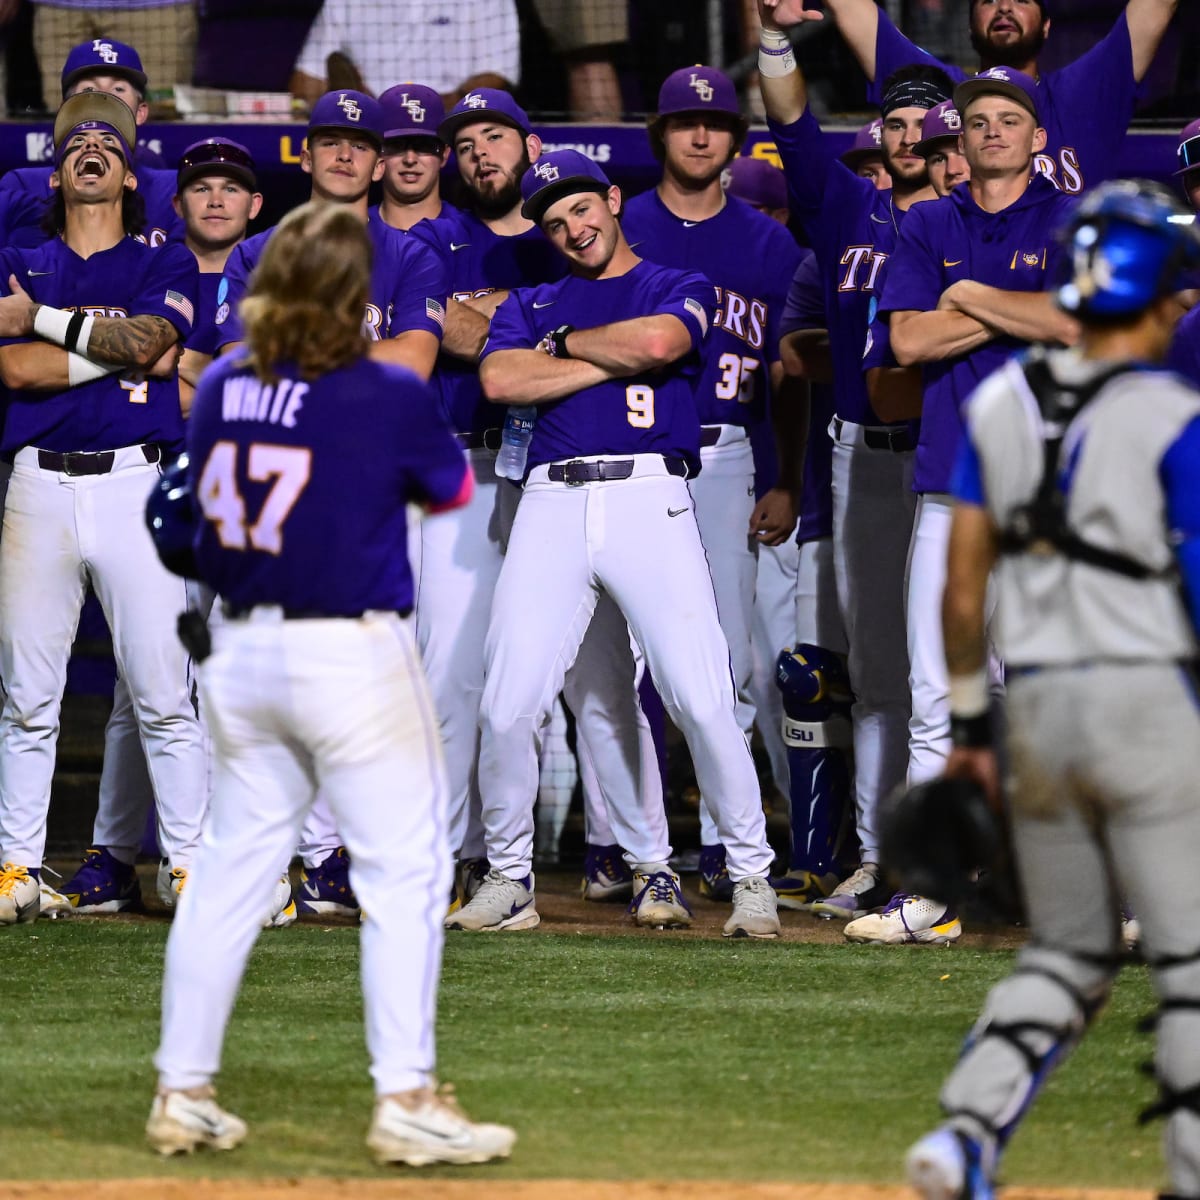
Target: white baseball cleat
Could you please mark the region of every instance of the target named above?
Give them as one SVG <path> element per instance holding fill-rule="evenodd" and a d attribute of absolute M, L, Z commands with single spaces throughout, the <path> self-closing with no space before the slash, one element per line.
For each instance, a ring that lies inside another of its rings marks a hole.
<path fill-rule="evenodd" d="M 7 861 L 0 869 L 0 926 L 32 922 L 38 917 L 40 909 L 40 887 L 38 881 L 29 875 L 26 868 Z"/>
<path fill-rule="evenodd" d="M 994 1190 L 990 1177 L 992 1166 L 982 1146 L 972 1138 L 944 1125 L 926 1135 L 911 1147 L 906 1157 L 906 1169 L 909 1183 L 923 1200 L 994 1200 Z"/>
<path fill-rule="evenodd" d="M 188 873 L 187 868 L 171 868 L 169 860 L 162 858 L 157 872 L 156 883 L 156 890 L 159 901 L 168 909 L 174 909 L 176 903 L 186 884 Z"/>
<path fill-rule="evenodd" d="M 469 902 L 445 918 L 445 928 L 453 930 L 482 931 L 519 930 L 536 927 L 541 920 L 535 906 L 532 874 L 521 880 L 513 880 L 494 869 L 489 871 L 481 886 Z"/>
<path fill-rule="evenodd" d="M 284 927 L 293 924 L 297 918 L 297 910 L 288 876 L 284 873 L 277 882 L 273 890 L 269 910 L 262 923 L 264 929 Z"/>
<path fill-rule="evenodd" d="M 945 945 L 955 941 L 962 935 L 962 926 L 954 911 L 941 902 L 920 896 L 897 893 L 881 913 L 872 913 L 851 921 L 845 927 L 844 933 L 847 941 L 869 944 L 888 944 L 920 943 Z"/>
<path fill-rule="evenodd" d="M 640 865 L 633 870 L 632 883 L 634 896 L 628 908 L 637 925 L 652 928 L 681 928 L 689 926 L 692 921 L 692 913 L 682 895 L 679 876 L 667 867 L 647 872 Z"/>
<path fill-rule="evenodd" d="M 189 1092 L 177 1090 L 161 1091 L 156 1094 L 146 1128 L 146 1136 L 152 1147 L 163 1156 L 193 1152 L 198 1148 L 205 1147 L 216 1150 L 232 1150 L 243 1141 L 247 1133 L 247 1126 L 240 1118 L 221 1109 L 215 1100 L 215 1091 L 210 1087 Z"/>
<path fill-rule="evenodd" d="M 378 1164 L 392 1163 L 420 1167 L 436 1163 L 475 1164 L 508 1157 L 516 1140 L 515 1130 L 501 1125 L 471 1122 L 459 1108 L 448 1087 L 439 1093 L 428 1088 L 379 1098 L 366 1143 Z"/>
<path fill-rule="evenodd" d="M 56 890 L 42 879 L 39 883 L 40 911 L 39 916 L 54 919 L 73 913 L 74 909 L 69 899 L 63 894 Z"/>
<path fill-rule="evenodd" d="M 723 936 L 731 938 L 775 939 L 780 935 L 781 927 L 778 916 L 776 895 L 766 876 L 754 876 L 737 881 L 734 886 L 732 902 L 734 911 L 723 927 Z"/>

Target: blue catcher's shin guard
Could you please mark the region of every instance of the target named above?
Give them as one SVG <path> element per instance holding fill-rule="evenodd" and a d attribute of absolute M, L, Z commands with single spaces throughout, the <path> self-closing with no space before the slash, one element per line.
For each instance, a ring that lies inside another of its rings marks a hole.
<path fill-rule="evenodd" d="M 853 699 L 843 656 L 812 644 L 800 644 L 780 654 L 776 664 L 776 683 L 782 694 L 784 713 L 782 729 L 790 770 L 791 848 L 790 872 L 805 871 L 820 875 L 839 872 L 839 851 L 851 799 L 850 754 L 852 739 L 850 712 Z"/>

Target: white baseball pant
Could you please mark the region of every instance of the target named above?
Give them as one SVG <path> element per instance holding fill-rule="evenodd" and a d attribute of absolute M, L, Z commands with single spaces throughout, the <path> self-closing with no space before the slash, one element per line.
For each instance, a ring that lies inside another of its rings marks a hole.
<path fill-rule="evenodd" d="M 775 665 L 780 652 L 791 647 L 795 633 L 800 547 L 795 543 L 794 532 L 786 542 L 777 546 L 759 546 L 751 639 L 753 662 L 751 688 L 759 733 L 768 756 L 774 785 L 785 796 L 789 795 L 790 778 L 782 735 L 783 710 L 781 693 L 775 683 Z"/>
<path fill-rule="evenodd" d="M 809 540 L 798 547 L 798 557 L 794 613 L 794 642 L 816 645 L 843 655 L 847 654 L 847 642 L 837 594 L 834 566 L 834 550 L 832 536 Z"/>
<path fill-rule="evenodd" d="M 213 653 L 201 668 L 201 693 L 212 731 L 216 770 L 212 810 L 168 939 L 164 974 L 162 1039 L 155 1060 L 163 1088 L 205 1086 L 219 1070 L 224 1033 L 249 954 L 278 879 L 279 863 L 289 857 L 318 786 L 327 799 L 351 857 L 351 884 L 364 909 L 361 949 L 367 1044 L 376 1092 L 381 1095 L 430 1085 L 435 1065 L 434 1028 L 446 899 L 453 873 L 445 826 L 446 780 L 436 718 L 420 665 L 410 620 L 384 612 L 357 619 L 284 621 L 279 608 L 261 607 L 215 631 Z"/>
<path fill-rule="evenodd" d="M 736 694 L 736 717 L 747 741 L 750 737 L 756 717 L 752 680 L 754 665 L 751 641 L 755 592 L 757 546 L 748 533 L 754 506 L 754 466 L 751 444 L 744 426 L 722 425 L 704 428 L 719 430 L 717 444 L 700 449 L 702 472 L 689 484 L 695 504 L 695 517 L 709 565 L 721 628 L 728 644 Z M 719 842 L 713 802 L 701 787 L 700 817 L 701 845 L 713 845 Z"/>
<path fill-rule="evenodd" d="M 531 800 L 536 791 L 539 734 L 570 665 L 574 663 L 594 617 L 607 623 L 601 596 L 611 597 L 641 647 L 667 711 L 687 741 L 701 786 L 716 802 L 717 832 L 727 849 L 729 873 L 734 880 L 767 874 L 771 862 L 757 780 L 746 737 L 738 727 L 728 648 L 720 628 L 711 581 L 686 480 L 669 474 L 659 454 L 633 455 L 632 478 L 574 486 L 549 481 L 546 465 L 533 470 L 527 482 L 496 592 L 487 640 L 485 691 L 482 702 L 480 776 L 491 866 L 516 879 L 530 873 L 533 831 Z M 632 691 L 633 661 L 630 655 L 627 676 Z M 624 833 L 613 821 L 618 841 Z"/>
<path fill-rule="evenodd" d="M 834 440 L 832 459 L 833 535 L 835 575 L 848 648 L 848 670 L 855 697 L 852 713 L 855 765 L 856 824 L 864 862 L 879 862 L 876 816 L 879 801 L 904 780 L 908 757 L 908 728 L 910 715 L 909 670 L 905 625 L 905 565 L 912 532 L 915 497 L 911 489 L 913 452 L 869 448 L 865 440 L 874 430 L 835 418 L 829 429 Z"/>
<path fill-rule="evenodd" d="M 185 584 L 161 565 L 144 522 L 145 500 L 159 471 L 137 446 L 115 451 L 111 473 L 73 477 L 40 468 L 36 448 L 18 451 L 6 501 L 0 555 L 0 669 L 7 691 L 0 719 L 0 860 L 39 867 L 42 860 L 66 668 L 89 578 L 111 629 L 118 670 L 128 683 L 158 807 L 160 845 L 173 868 L 189 866 L 206 807 L 206 770 L 202 734 L 192 699 L 190 663 L 175 631 L 176 617 L 186 603 Z"/>

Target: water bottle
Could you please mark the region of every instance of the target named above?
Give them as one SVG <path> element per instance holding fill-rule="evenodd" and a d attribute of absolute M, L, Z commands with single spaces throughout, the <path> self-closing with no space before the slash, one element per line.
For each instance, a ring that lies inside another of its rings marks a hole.
<path fill-rule="evenodd" d="M 536 409 L 531 406 L 511 406 L 507 409 L 501 437 L 501 445 L 496 462 L 496 474 L 502 478 L 519 481 L 524 478 L 529 447 L 536 418 Z"/>

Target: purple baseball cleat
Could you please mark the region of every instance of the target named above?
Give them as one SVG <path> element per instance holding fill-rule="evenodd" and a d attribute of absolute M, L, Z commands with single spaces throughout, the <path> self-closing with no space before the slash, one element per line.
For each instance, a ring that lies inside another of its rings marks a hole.
<path fill-rule="evenodd" d="M 302 915 L 337 915 L 353 917 L 359 915 L 359 905 L 350 883 L 349 874 L 350 860 L 345 847 L 338 847 L 316 867 L 303 869 L 295 894 L 298 913 Z"/>
<path fill-rule="evenodd" d="M 103 846 L 93 846 L 86 849 L 83 862 L 74 875 L 59 891 L 77 912 L 98 914 L 131 911 L 140 912 L 143 908 L 140 886 L 134 866 L 120 862 Z"/>

